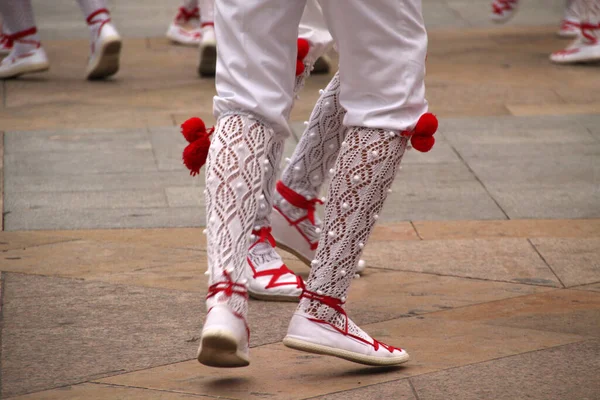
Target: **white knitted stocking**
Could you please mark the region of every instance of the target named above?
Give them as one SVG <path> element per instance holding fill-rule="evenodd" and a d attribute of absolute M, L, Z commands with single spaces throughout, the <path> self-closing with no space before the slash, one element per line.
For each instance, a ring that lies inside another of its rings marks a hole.
<path fill-rule="evenodd" d="M 317 295 L 337 299 L 342 307 L 345 300 L 363 248 L 371 233 L 397 171 L 409 139 L 394 132 L 378 129 L 354 127 L 349 129 L 348 133 L 335 166 L 335 172 L 331 182 L 322 234 L 316 256 L 306 287 L 308 291 Z M 347 323 L 350 333 L 369 340 L 367 335 L 342 313 L 321 301 L 309 297 L 301 300 L 298 310 L 344 330 Z"/>
<path fill-rule="evenodd" d="M 249 115 L 236 113 L 223 116 L 219 119 L 208 156 L 206 174 L 207 223 L 207 246 L 209 273 L 209 286 L 229 281 L 244 285 L 246 261 L 250 237 L 256 218 L 260 202 L 261 189 L 263 185 L 266 151 L 271 145 L 274 135 L 273 130 L 257 119 Z M 247 303 L 242 296 L 232 296 L 225 290 L 206 300 L 209 309 L 217 302 L 227 302 L 234 312 L 244 317 L 247 315 Z"/>

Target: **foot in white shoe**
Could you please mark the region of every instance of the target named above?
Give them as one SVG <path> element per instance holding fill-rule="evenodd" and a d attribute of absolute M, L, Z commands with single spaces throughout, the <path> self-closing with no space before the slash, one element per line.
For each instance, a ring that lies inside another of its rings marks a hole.
<path fill-rule="evenodd" d="M 217 46 L 214 28 L 213 24 L 204 24 L 201 29 L 201 35 L 202 37 L 199 49 L 199 55 L 198 74 L 202 77 L 214 77 L 216 70 Z"/>
<path fill-rule="evenodd" d="M 494 0 L 492 3 L 492 13 L 490 18 L 493 22 L 500 23 L 505 23 L 514 16 L 517 10 L 518 6 L 518 0 Z"/>
<path fill-rule="evenodd" d="M 581 31 L 580 25 L 579 21 L 574 21 L 566 19 L 563 19 L 560 29 L 557 33 L 558 36 L 562 38 L 574 38 L 578 37 Z"/>
<path fill-rule="evenodd" d="M 226 275 L 226 280 L 211 285 L 207 295 L 208 312 L 203 326 L 197 358 L 200 363 L 209 366 L 226 368 L 243 367 L 249 365 L 249 338 L 250 332 L 244 316 L 234 312 L 228 301 L 232 296 L 240 296 L 236 301 L 247 302 L 246 285 L 234 283 Z"/>
<path fill-rule="evenodd" d="M 47 71 L 49 68 L 49 63 L 44 50 L 40 47 L 27 53 L 18 56 L 10 54 L 0 62 L 0 79 L 14 78 L 24 74 L 34 73 Z"/>
<path fill-rule="evenodd" d="M 13 78 L 24 74 L 42 72 L 49 69 L 49 64 L 47 56 L 38 39 L 36 27 L 32 28 L 16 33 L 7 37 L 6 41 L 7 45 L 11 45 L 12 49 L 8 56 L 3 59 L 0 63 L 0 79 Z"/>
<path fill-rule="evenodd" d="M 596 62 L 600 61 L 600 41 L 594 37 L 581 36 L 576 38 L 574 42 L 565 49 L 551 54 L 550 58 L 554 63 L 563 64 L 581 63 L 590 62 Z"/>
<path fill-rule="evenodd" d="M 166 34 L 167 38 L 176 43 L 184 45 L 197 46 L 201 43 L 202 34 L 199 25 L 199 9 L 188 10 L 184 7 L 180 7 L 177 15 L 170 25 Z"/>
<path fill-rule="evenodd" d="M 316 301 L 329 306 L 329 312 L 325 316 L 311 315 L 298 310 L 293 316 L 289 326 L 287 334 L 283 341 L 284 345 L 294 349 L 312 353 L 334 356 L 350 361 L 371 366 L 389 366 L 402 364 L 409 360 L 409 355 L 405 350 L 384 344 L 372 338 L 352 321 L 346 314 L 343 308 L 343 301 L 335 298 L 305 291 L 302 301 Z M 329 322 L 336 321 L 336 325 Z"/>
<path fill-rule="evenodd" d="M 271 216 L 271 220 L 273 235 L 278 247 L 293 254 L 301 260 L 308 266 L 310 266 L 318 246 L 318 240 L 321 233 L 321 222 L 316 214 L 315 208 L 317 204 L 323 204 L 319 199 L 308 199 L 289 188 L 280 180 L 276 186 L 276 191 L 274 197 L 274 208 Z"/>
<path fill-rule="evenodd" d="M 271 228 L 263 227 L 252 232 L 256 238 L 253 244 L 250 246 L 247 261 L 249 270 L 248 273 L 248 292 L 251 297 L 261 300 L 276 301 L 298 301 L 304 287 L 304 283 L 301 277 L 297 276 L 286 266 L 281 258 L 274 248 L 275 242 L 271 234 Z"/>
<path fill-rule="evenodd" d="M 90 80 L 103 79 L 113 75 L 117 73 L 119 69 L 119 61 L 122 44 L 121 38 L 114 26 L 110 22 L 107 10 L 102 9 L 95 12 L 88 17 L 88 23 L 92 31 L 92 37 L 91 52 L 86 72 L 86 79 Z"/>

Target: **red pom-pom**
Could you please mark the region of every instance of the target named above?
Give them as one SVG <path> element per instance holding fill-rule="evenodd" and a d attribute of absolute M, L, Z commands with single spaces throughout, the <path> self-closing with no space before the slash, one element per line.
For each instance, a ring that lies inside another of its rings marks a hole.
<path fill-rule="evenodd" d="M 437 131 L 438 125 L 438 121 L 434 114 L 428 113 L 424 113 L 419 119 L 414 129 L 415 135 L 426 136 L 431 136 Z"/>
<path fill-rule="evenodd" d="M 430 151 L 435 143 L 435 138 L 432 136 L 412 136 L 411 140 L 411 144 L 415 150 L 422 152 L 426 152 Z"/>
<path fill-rule="evenodd" d="M 181 126 L 181 132 L 187 141 L 191 143 L 197 140 L 201 137 L 207 135 L 205 124 L 201 118 L 194 117 L 185 121 Z"/>
<path fill-rule="evenodd" d="M 297 42 L 298 51 L 297 54 L 297 60 L 303 61 L 304 59 L 308 54 L 310 48 L 310 44 L 309 43 L 306 39 L 300 38 L 299 38 Z"/>
<path fill-rule="evenodd" d="M 301 60 L 297 60 L 296 69 L 296 76 L 299 76 L 303 74 L 305 70 L 305 67 Z"/>
<path fill-rule="evenodd" d="M 183 154 L 183 162 L 190 171 L 190 175 L 194 176 L 198 174 L 201 168 L 206 162 L 210 145 L 210 141 L 207 134 L 206 135 L 191 143 L 184 149 Z"/>

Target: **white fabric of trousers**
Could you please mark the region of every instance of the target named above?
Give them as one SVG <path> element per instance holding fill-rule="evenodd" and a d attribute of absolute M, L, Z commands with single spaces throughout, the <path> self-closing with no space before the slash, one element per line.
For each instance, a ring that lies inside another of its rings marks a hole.
<path fill-rule="evenodd" d="M 427 111 L 424 83 L 427 38 L 419 0 L 321 0 L 320 4 L 327 24 L 336 42 L 340 55 L 341 105 L 347 110 L 344 125 L 397 130 L 403 130 L 413 127 L 421 115 Z M 306 1 L 282 2 L 278 0 L 216 0 L 215 28 L 219 47 L 216 72 L 217 95 L 214 99 L 215 118 L 232 111 L 250 112 L 271 125 L 276 132 L 284 134 L 291 132 L 287 122 L 293 102 L 294 75 L 296 60 L 296 43 L 299 24 Z"/>

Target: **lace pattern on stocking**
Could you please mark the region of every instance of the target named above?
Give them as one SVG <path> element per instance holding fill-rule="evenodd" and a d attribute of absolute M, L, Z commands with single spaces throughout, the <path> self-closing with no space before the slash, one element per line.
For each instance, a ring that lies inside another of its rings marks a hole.
<path fill-rule="evenodd" d="M 265 149 L 269 148 L 274 135 L 273 130 L 256 118 L 246 114 L 232 113 L 219 118 L 207 160 L 206 181 L 208 263 L 210 276 L 209 286 L 228 279 L 236 283 L 244 283 L 246 260 L 250 236 L 256 217 L 264 174 Z M 228 303 L 233 311 L 243 316 L 247 315 L 247 303 L 242 296 L 228 296 L 222 291 L 206 301 L 209 308 L 215 302 L 223 301 Z"/>
<path fill-rule="evenodd" d="M 273 197 L 280 164 L 284 148 L 284 140 L 274 140 L 267 153 L 266 161 L 264 161 L 264 178 L 262 190 L 254 230 L 258 230 L 262 227 L 270 226 L 270 216 L 273 206 Z"/>
<path fill-rule="evenodd" d="M 283 172 L 282 180 L 285 185 L 308 199 L 315 198 L 318 194 L 337 158 L 341 145 L 348 129 L 342 124 L 346 112 L 339 102 L 340 84 L 338 71 L 323 91 L 313 110 L 307 127 L 300 140 L 289 163 Z M 298 220 L 306 215 L 306 210 L 297 208 L 282 200 L 281 196 L 276 194 L 276 206 L 292 220 Z M 312 243 L 318 241 L 319 235 L 316 230 L 320 227 L 321 223 L 317 217 L 314 226 L 308 219 L 299 223 L 299 228 L 305 233 Z"/>
<path fill-rule="evenodd" d="M 355 127 L 350 129 L 341 150 L 330 187 L 325 220 L 316 257 L 306 288 L 313 292 L 345 301 L 349 287 L 355 273 L 362 250 L 370 235 L 392 184 L 409 139 L 401 136 L 396 132 L 377 129 Z M 340 329 L 344 329 L 347 320 L 349 333 L 362 337 L 365 333 L 341 313 L 318 301 L 305 298 L 301 300 L 299 307 L 301 311 L 332 324 Z"/>

